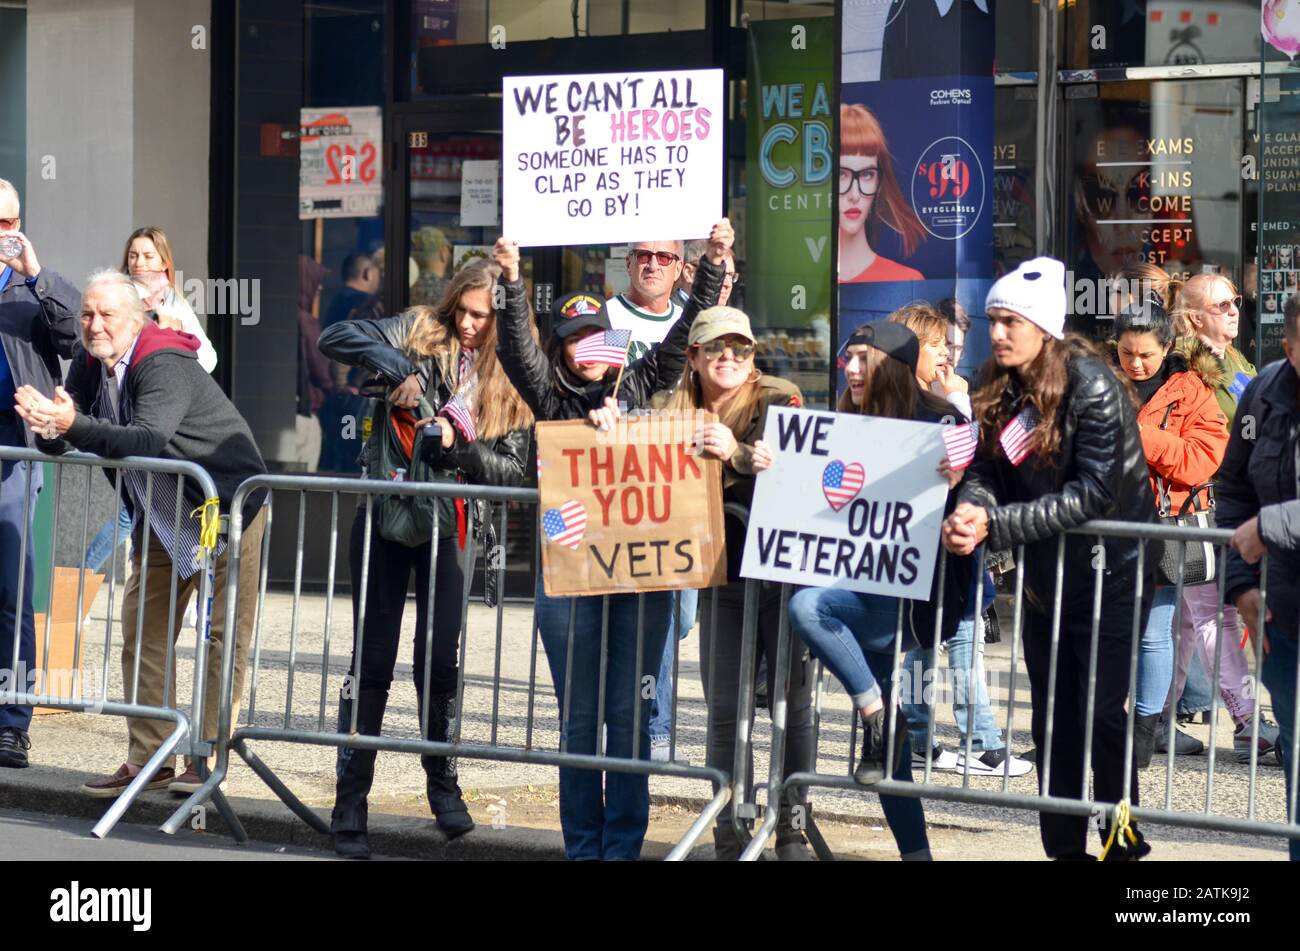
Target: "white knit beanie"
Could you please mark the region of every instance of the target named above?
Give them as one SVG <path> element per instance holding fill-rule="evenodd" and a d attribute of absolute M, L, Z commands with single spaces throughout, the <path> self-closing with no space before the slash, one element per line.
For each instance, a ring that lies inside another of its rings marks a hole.
<path fill-rule="evenodd" d="M 1057 339 L 1063 339 L 1067 302 L 1064 284 L 1065 268 L 1064 263 L 1048 257 L 1039 257 L 1023 263 L 1014 271 L 997 280 L 989 290 L 985 303 L 986 310 L 997 307 L 1017 313 Z"/>

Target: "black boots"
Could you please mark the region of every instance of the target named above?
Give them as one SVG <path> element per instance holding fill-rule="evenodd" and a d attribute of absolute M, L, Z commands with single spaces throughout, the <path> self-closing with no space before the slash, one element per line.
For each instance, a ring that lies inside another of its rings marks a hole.
<path fill-rule="evenodd" d="M 863 717 L 863 733 L 861 759 L 853 774 L 855 781 L 865 785 L 878 783 L 888 775 L 892 776 L 899 767 L 903 746 L 907 738 L 907 721 L 901 709 L 897 710 L 893 761 L 887 772 L 885 760 L 888 742 L 886 732 L 888 724 L 888 706 Z"/>
<path fill-rule="evenodd" d="M 1147 715 L 1136 715 L 1134 727 L 1134 756 L 1137 769 L 1144 769 L 1149 767 L 1154 751 L 1158 724 L 1161 718 L 1159 713 Z"/>
<path fill-rule="evenodd" d="M 427 776 L 426 788 L 430 806 L 439 829 L 451 840 L 474 829 L 474 823 L 463 800 L 457 781 L 456 762 L 454 757 L 421 756 L 421 761 Z M 428 739 L 437 742 L 448 742 L 448 738 L 456 739 L 456 698 L 454 693 L 430 694 Z"/>
<path fill-rule="evenodd" d="M 370 854 L 366 832 L 368 811 L 367 798 L 373 779 L 376 751 L 341 747 L 336 756 L 336 799 L 331 818 L 331 830 L 334 834 L 335 850 L 342 857 L 368 859 Z M 378 736 L 380 732 L 387 698 L 383 692 L 367 692 L 362 694 L 359 704 L 357 730 L 360 735 Z M 340 697 L 338 729 L 340 733 L 349 733 L 354 700 Z"/>

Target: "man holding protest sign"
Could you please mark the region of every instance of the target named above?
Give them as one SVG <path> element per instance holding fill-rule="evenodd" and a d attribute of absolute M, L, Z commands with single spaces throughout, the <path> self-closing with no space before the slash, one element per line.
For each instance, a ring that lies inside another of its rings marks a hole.
<path fill-rule="evenodd" d="M 574 500 L 545 511 L 542 522 L 545 563 L 536 592 L 536 617 L 562 713 L 561 749 L 571 754 L 597 754 L 602 726 L 607 729 L 607 753 L 612 756 L 649 758 L 649 698 L 638 689 L 642 674 L 657 670 L 671 623 L 672 591 L 608 596 L 551 597 L 546 588 L 576 590 L 570 579 L 549 575 L 550 563 L 581 547 L 589 522 L 595 531 L 603 517 Z M 518 244 L 503 237 L 493 251 L 504 277 L 504 311 L 498 321 L 498 352 L 503 368 L 538 419 L 539 458 L 545 454 L 545 421 L 586 419 L 605 432 L 614 429 L 619 413 L 617 396 L 633 408 L 647 406 L 653 393 L 671 387 L 683 371 L 688 334 L 697 314 L 716 301 L 722 279 L 724 255 L 735 239 L 730 223 L 724 218 L 713 227 L 708 257 L 700 262 L 695 292 L 682 317 L 663 341 L 624 369 L 622 359 L 601 357 L 606 346 L 591 347 L 590 340 L 602 334 L 606 345 L 612 328 L 603 308 L 565 308 L 562 298 L 552 336 L 544 351 L 530 332 L 525 288 L 520 277 Z M 648 777 L 565 767 L 560 769 L 560 809 L 567 856 L 574 860 L 638 859 L 649 818 Z M 617 481 L 611 461 L 605 480 L 610 497 L 627 477 L 626 462 Z M 679 457 L 673 471 L 679 475 L 700 468 L 690 456 Z M 592 451 L 591 472 L 607 472 Z M 624 573 L 636 578 L 637 566 L 631 562 Z M 576 457 L 571 460 L 574 469 L 586 469 Z M 640 570 L 649 570 L 643 557 Z"/>

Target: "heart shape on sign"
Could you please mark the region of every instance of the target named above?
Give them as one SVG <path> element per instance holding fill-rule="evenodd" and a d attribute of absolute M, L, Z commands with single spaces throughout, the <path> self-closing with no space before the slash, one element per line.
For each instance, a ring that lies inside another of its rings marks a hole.
<path fill-rule="evenodd" d="M 847 464 L 837 459 L 828 464 L 823 472 L 822 483 L 823 492 L 832 509 L 837 512 L 850 502 L 860 492 L 865 480 L 865 469 L 860 463 L 854 462 Z"/>
<path fill-rule="evenodd" d="M 548 540 L 571 549 L 577 549 L 583 537 L 587 520 L 585 509 L 581 503 L 575 500 L 564 502 L 559 508 L 552 508 L 545 511 L 542 518 L 542 527 Z"/>

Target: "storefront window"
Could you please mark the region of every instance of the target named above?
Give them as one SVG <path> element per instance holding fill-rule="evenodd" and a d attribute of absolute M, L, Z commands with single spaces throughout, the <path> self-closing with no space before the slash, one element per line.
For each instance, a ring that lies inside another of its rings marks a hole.
<path fill-rule="evenodd" d="M 1077 280 L 1115 275 L 1124 265 L 1154 263 L 1180 279 L 1201 271 L 1216 271 L 1239 281 L 1243 83 L 1237 80 L 1100 83 L 1093 98 L 1067 97 L 1064 106 L 1064 139 L 1067 260 Z M 1086 315 L 1078 315 L 1081 329 L 1094 329 Z"/>
<path fill-rule="evenodd" d="M 1061 58 L 1062 68 L 1085 69 L 1138 66 L 1183 66 L 1203 64 L 1259 62 L 1262 39 L 1260 29 L 1261 3 L 1257 0 L 1102 0 L 1080 0 L 1064 5 L 1064 48 Z M 1285 56 L 1269 47 L 1268 60 L 1283 60 Z"/>
<path fill-rule="evenodd" d="M 0 177 L 10 181 L 22 195 L 26 193 L 25 182 L 26 151 L 25 144 L 26 110 L 26 11 L 20 6 L 16 8 L 0 6 Z"/>
<path fill-rule="evenodd" d="M 995 141 L 993 161 L 993 190 L 994 212 L 993 229 L 995 273 L 999 275 L 1015 269 L 1020 263 L 1033 257 L 1036 252 L 1036 206 L 1035 197 L 1037 88 L 1032 86 L 1006 86 L 995 89 L 994 100 Z"/>

